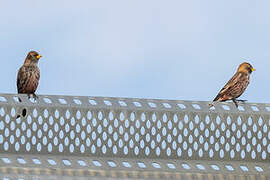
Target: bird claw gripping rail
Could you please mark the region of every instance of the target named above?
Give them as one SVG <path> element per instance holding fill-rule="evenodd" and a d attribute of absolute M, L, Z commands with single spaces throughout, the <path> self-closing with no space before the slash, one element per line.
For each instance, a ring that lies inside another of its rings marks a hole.
<path fill-rule="evenodd" d="M 209 102 L 170 100 L 98 97 L 47 96 L 39 95 L 38 100 L 28 99 L 27 95 L 0 94 L 0 178 L 4 180 L 21 179 L 45 180 L 52 179 L 182 179 L 270 179 L 270 104 L 241 103 L 237 109 L 233 103 L 215 103 L 214 107 L 208 108 Z M 17 101 L 19 96 L 22 102 Z"/>

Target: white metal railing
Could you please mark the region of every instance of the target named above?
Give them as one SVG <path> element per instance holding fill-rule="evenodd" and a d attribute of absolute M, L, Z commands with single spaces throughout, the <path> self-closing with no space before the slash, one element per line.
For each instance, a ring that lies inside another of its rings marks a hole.
<path fill-rule="evenodd" d="M 269 179 L 270 157 L 270 104 L 244 103 L 237 108 L 231 103 L 218 103 L 209 110 L 208 102 L 194 101 L 166 100 L 123 98 L 95 97 L 48 96 L 40 95 L 37 101 L 27 99 L 26 95 L 20 95 L 22 102 L 18 102 L 18 95 L 10 94 L 0 94 L 0 177 L 13 179 L 23 177 L 41 179 L 66 177 L 71 178 L 75 176 L 82 178 L 98 177 L 111 178 L 117 177 L 135 179 L 139 178 L 150 179 L 179 179 L 183 178 L 198 179 L 206 179 L 210 178 L 223 179 L 229 178 L 233 179 L 242 178 Z"/>

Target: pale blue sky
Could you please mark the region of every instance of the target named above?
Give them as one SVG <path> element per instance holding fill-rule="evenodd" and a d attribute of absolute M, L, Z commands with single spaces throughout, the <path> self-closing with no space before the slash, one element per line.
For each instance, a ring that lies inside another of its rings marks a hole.
<path fill-rule="evenodd" d="M 120 0 L 109 1 L 101 0 L 97 1 L 81 0 L 49 0 L 44 1 L 26 0 L 22 1 L 6 1 L 1 2 L 0 45 L 1 75 L 0 93 L 16 93 L 16 77 L 17 71 L 22 64 L 28 51 L 35 50 L 44 56 L 40 61 L 41 76 L 40 83 L 37 93 L 42 94 L 101 96 L 156 98 L 191 100 L 212 100 L 218 92 L 234 73 L 241 62 L 246 61 L 250 62 L 256 70 L 252 75 L 250 85 L 242 99 L 247 99 L 251 102 L 270 102 L 270 87 L 268 83 L 270 60 L 270 54 L 269 50 L 270 42 L 270 1 L 249 1 L 245 0 L 213 1 L 208 0 L 200 1 L 192 0 L 188 1 L 174 0 L 170 1 L 154 0 L 138 0 L 134 1 Z"/>

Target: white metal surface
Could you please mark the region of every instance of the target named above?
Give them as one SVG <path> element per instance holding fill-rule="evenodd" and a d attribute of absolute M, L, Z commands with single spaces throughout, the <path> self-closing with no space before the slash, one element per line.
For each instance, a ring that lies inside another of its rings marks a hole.
<path fill-rule="evenodd" d="M 251 103 L 241 104 L 238 109 L 231 103 L 216 103 L 214 108 L 208 109 L 208 102 L 123 98 L 93 97 L 49 96 L 40 96 L 37 101 L 29 100 L 23 95 L 19 95 L 23 102 L 19 102 L 15 94 L 0 94 L 0 178 L 5 179 L 58 179 L 64 177 L 68 179 L 115 179 L 119 178 L 134 179 L 258 179 L 269 179 L 270 161 L 270 104 L 261 104 Z M 21 118 L 16 118 L 19 114 Z"/>

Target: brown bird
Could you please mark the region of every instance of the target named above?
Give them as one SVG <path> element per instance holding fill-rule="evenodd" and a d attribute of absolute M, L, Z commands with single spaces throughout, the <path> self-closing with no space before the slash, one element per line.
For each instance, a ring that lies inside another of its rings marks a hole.
<path fill-rule="evenodd" d="M 249 63 L 245 62 L 241 64 L 240 64 L 236 73 L 220 91 L 213 101 L 222 102 L 229 100 L 232 100 L 236 106 L 237 108 L 238 106 L 237 102 L 240 101 L 245 101 L 243 100 L 237 100 L 237 98 L 241 96 L 247 87 L 250 81 L 250 75 L 255 69 Z M 213 106 L 213 104 L 209 104 L 209 107 Z"/>
<path fill-rule="evenodd" d="M 27 94 L 29 99 L 31 94 L 33 95 L 34 99 L 38 98 L 37 97 L 35 93 L 36 89 L 37 89 L 40 77 L 40 71 L 38 67 L 38 62 L 39 60 L 42 56 L 38 53 L 34 51 L 30 51 L 27 56 L 22 67 L 19 70 L 17 76 L 17 89 L 18 93 Z"/>

